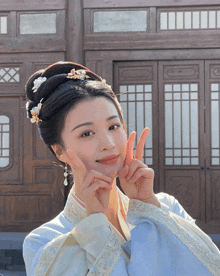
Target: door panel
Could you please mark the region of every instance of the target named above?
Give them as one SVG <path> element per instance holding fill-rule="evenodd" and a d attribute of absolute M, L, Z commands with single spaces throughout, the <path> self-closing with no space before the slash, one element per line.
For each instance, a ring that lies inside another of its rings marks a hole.
<path fill-rule="evenodd" d="M 25 108 L 26 100 L 24 96 L 24 85 L 29 76 L 37 70 L 44 68 L 53 62 L 64 59 L 63 54 L 31 54 L 20 56 L 19 65 L 7 66 L 7 62 L 1 63 L 2 56 L 0 56 L 0 68 L 5 71 L 1 75 L 4 79 L 0 81 L 0 230 L 3 232 L 28 232 L 55 217 L 64 208 L 64 198 L 61 192 L 63 184 L 63 171 L 59 165 L 55 166 L 54 161 L 58 163 L 40 137 L 37 125 L 31 124 L 27 117 Z"/>
<path fill-rule="evenodd" d="M 198 196 L 200 193 L 201 188 L 200 185 L 200 171 L 186 170 L 165 170 L 165 189 L 166 193 L 173 195 L 177 198 L 179 202 L 184 202 L 181 204 L 188 213 L 194 218 L 200 218 L 203 222 L 205 219 L 205 213 L 200 211 L 202 208 L 205 209 L 204 201 L 200 202 Z"/>
<path fill-rule="evenodd" d="M 205 168 L 206 174 L 206 187 L 207 191 L 206 193 L 207 215 L 207 222 L 209 226 L 213 229 L 218 228 L 218 233 L 220 228 L 220 152 L 219 154 L 220 146 L 220 137 L 219 133 L 220 129 L 220 60 L 207 60 L 205 63 L 205 67 L 206 77 L 205 81 L 206 93 L 206 122 L 205 126 L 206 132 L 206 164 Z"/>
<path fill-rule="evenodd" d="M 18 97 L 2 97 L 0 100 L 0 115 L 8 120 L 8 124 L 4 119 L 1 124 L 0 137 L 0 161 L 0 177 L 0 185 L 5 184 L 21 184 L 21 165 L 19 161 L 20 154 L 19 147 L 21 136 L 20 129 L 21 127 L 18 115 L 20 111 L 20 102 Z M 4 163 L 5 158 L 9 158 L 9 162 Z"/>
<path fill-rule="evenodd" d="M 159 84 L 160 112 L 160 157 L 160 189 L 165 192 L 171 194 L 178 199 L 181 205 L 197 220 L 197 224 L 201 224 L 205 222 L 205 191 L 200 182 L 205 180 L 205 172 L 202 168 L 204 167 L 204 132 L 203 127 L 204 123 L 204 74 L 203 61 L 194 61 L 163 61 L 159 62 L 158 80 Z"/>
<path fill-rule="evenodd" d="M 191 61 L 174 60 L 176 61 L 128 62 L 117 62 L 114 67 L 115 81 L 115 91 L 122 94 L 119 95 L 125 118 L 128 125 L 128 134 L 135 130 L 139 135 L 142 128 L 147 126 L 152 129 L 151 134 L 146 143 L 144 162 L 155 170 L 155 192 L 163 191 L 174 196 L 186 210 L 196 221 L 197 225 L 207 233 L 219 233 L 220 223 L 220 139 L 219 131 L 220 127 L 220 61 L 189 60 Z M 152 151 L 154 157 L 150 158 Z"/>
<path fill-rule="evenodd" d="M 143 156 L 144 163 L 152 167 L 156 173 L 155 182 L 155 190 L 159 189 L 158 188 L 158 119 L 158 113 L 157 70 L 157 62 L 134 62 L 130 63 L 120 62 L 114 65 L 115 84 L 114 90 L 118 95 L 123 111 L 124 118 L 127 125 L 128 136 L 133 131 L 137 132 L 135 147 L 142 131 L 146 127 L 150 127 L 150 132 L 146 141 Z"/>

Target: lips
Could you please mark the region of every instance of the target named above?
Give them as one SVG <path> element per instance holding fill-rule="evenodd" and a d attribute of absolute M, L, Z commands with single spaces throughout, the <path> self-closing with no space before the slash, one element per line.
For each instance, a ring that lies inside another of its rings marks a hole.
<path fill-rule="evenodd" d="M 113 155 L 109 156 L 105 158 L 98 160 L 95 161 L 98 162 L 102 164 L 109 165 L 114 165 L 118 160 L 119 155 Z"/>

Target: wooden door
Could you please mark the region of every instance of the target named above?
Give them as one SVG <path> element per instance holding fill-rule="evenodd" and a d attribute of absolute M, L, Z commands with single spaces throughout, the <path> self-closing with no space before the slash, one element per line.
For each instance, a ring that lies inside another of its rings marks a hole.
<path fill-rule="evenodd" d="M 219 154 L 220 146 L 220 111 L 219 107 L 220 99 L 220 60 L 207 60 L 205 63 L 205 125 L 206 143 L 205 148 L 206 156 L 206 160 L 204 168 L 206 177 L 206 189 L 207 221 L 207 225 L 212 229 L 218 228 L 218 234 L 220 230 L 220 152 Z"/>
<path fill-rule="evenodd" d="M 158 191 L 158 155 L 159 157 L 158 148 L 158 131 L 159 127 L 158 115 L 157 70 L 157 62 L 146 62 L 121 62 L 114 64 L 114 90 L 118 95 L 123 111 L 124 118 L 126 122 L 128 134 L 135 130 L 137 134 L 135 142 L 135 147 L 142 131 L 146 127 L 150 127 L 150 132 L 146 141 L 144 151 L 143 161 L 154 169 L 155 173 L 155 191 Z"/>
<path fill-rule="evenodd" d="M 53 62 L 63 59 L 63 55 L 56 54 L 52 55 L 44 54 L 38 54 L 37 56 L 33 54 L 22 54 L 18 57 L 19 61 L 13 64 L 9 62 L 1 62 L 5 57 L 0 57 L 0 232 L 28 232 L 55 217 L 64 208 L 64 198 L 61 191 L 63 176 L 62 171 L 59 167 L 54 165 L 55 159 L 40 137 L 37 125 L 31 123 L 27 117 L 25 108 L 26 100 L 24 93 L 24 86 L 29 76 L 38 69 L 44 68 Z"/>
<path fill-rule="evenodd" d="M 155 170 L 155 192 L 165 192 L 174 196 L 192 217 L 196 219 L 196 224 L 207 233 L 218 233 L 220 226 L 220 197 L 219 174 L 220 158 L 219 151 L 220 146 L 219 137 L 220 114 L 219 110 L 220 88 L 220 81 L 218 81 L 220 74 L 220 61 L 190 60 L 178 61 L 124 62 L 116 63 L 114 71 L 115 90 L 119 95 L 129 133 L 135 130 L 140 132 L 143 127 L 151 127 L 151 136 L 146 143 L 144 162 Z M 150 151 L 152 148 L 152 157 Z"/>
<path fill-rule="evenodd" d="M 204 61 L 194 60 L 196 61 L 165 61 L 159 62 L 158 80 L 159 84 L 160 124 L 160 189 L 165 192 L 174 196 L 178 199 L 180 203 L 192 217 L 196 219 L 198 225 L 204 229 L 206 218 L 206 202 L 205 175 L 204 128 Z"/>

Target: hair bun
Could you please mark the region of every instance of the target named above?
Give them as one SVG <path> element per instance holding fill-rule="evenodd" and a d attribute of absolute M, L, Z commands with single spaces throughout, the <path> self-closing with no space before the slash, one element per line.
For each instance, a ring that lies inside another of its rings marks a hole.
<path fill-rule="evenodd" d="M 43 98 L 45 102 L 49 96 L 50 95 L 65 81 L 69 79 L 66 79 L 67 74 L 66 73 L 62 73 L 64 74 L 55 75 L 49 78 L 44 82 L 41 84 L 34 96 L 35 101 L 38 102 Z"/>
<path fill-rule="evenodd" d="M 25 89 L 26 94 L 28 99 L 32 101 L 35 101 L 35 97 L 34 93 L 32 89 L 33 88 L 35 79 L 36 79 L 41 76 L 44 71 L 44 69 L 42 69 L 36 72 L 32 75 L 31 75 L 26 84 Z"/>

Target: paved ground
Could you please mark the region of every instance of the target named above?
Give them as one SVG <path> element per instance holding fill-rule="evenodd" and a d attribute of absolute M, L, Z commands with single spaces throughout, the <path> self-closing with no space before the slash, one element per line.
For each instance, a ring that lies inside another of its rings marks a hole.
<path fill-rule="evenodd" d="M 0 270 L 0 276 L 26 276 L 26 272 L 21 272 L 23 271 L 17 272 L 13 272 Z"/>

